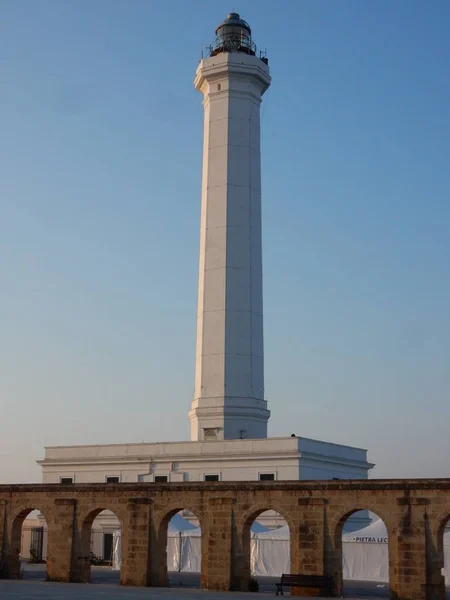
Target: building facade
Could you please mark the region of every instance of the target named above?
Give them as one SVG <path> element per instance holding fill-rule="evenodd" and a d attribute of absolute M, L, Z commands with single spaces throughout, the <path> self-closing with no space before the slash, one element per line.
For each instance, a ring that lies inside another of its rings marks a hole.
<path fill-rule="evenodd" d="M 44 460 L 38 461 L 43 471 L 43 483 L 85 483 L 219 481 L 297 480 L 338 479 L 367 479 L 368 470 L 374 466 L 367 462 L 367 450 L 297 437 L 249 440 L 229 440 L 204 442 L 179 442 L 47 447 Z"/>

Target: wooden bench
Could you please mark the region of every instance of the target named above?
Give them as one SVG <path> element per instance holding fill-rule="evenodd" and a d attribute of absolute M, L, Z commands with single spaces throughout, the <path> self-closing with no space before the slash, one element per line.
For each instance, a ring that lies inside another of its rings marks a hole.
<path fill-rule="evenodd" d="M 332 595 L 333 577 L 329 576 L 315 575 L 291 574 L 282 574 L 281 581 L 276 584 L 277 588 L 276 595 L 284 595 L 283 591 L 283 587 L 317 588 L 324 591 L 327 597 Z"/>

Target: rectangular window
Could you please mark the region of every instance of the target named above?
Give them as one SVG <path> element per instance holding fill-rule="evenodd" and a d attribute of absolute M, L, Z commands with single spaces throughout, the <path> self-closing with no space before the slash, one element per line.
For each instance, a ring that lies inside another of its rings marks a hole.
<path fill-rule="evenodd" d="M 154 480 L 155 483 L 162 482 L 166 482 L 168 481 L 168 477 L 165 475 L 155 475 Z"/>
<path fill-rule="evenodd" d="M 61 477 L 60 479 L 60 483 L 63 484 L 72 484 L 73 482 L 73 478 L 71 477 Z"/>
<path fill-rule="evenodd" d="M 120 478 L 117 476 L 107 476 L 106 479 L 106 483 L 118 483 L 120 482 Z"/>
<path fill-rule="evenodd" d="M 259 480 L 262 481 L 274 481 L 275 479 L 275 475 L 272 473 L 261 473 L 259 476 Z"/>
<path fill-rule="evenodd" d="M 219 475 L 213 474 L 209 474 L 211 475 L 205 475 L 204 477 L 204 481 L 207 482 L 214 482 L 219 481 Z"/>

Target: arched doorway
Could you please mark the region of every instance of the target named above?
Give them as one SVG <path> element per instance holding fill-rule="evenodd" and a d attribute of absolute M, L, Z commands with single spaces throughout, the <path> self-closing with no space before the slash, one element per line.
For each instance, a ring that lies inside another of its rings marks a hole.
<path fill-rule="evenodd" d="M 251 591 L 272 592 L 275 587 L 274 582 L 279 581 L 281 574 L 291 572 L 292 542 L 291 528 L 283 515 L 275 509 L 267 507 L 256 510 L 246 517 L 242 530 L 240 567 L 232 587 L 244 591 Z"/>
<path fill-rule="evenodd" d="M 363 509 L 357 509 L 350 512 L 343 516 L 337 525 L 335 533 L 336 565 L 337 570 L 336 581 L 339 595 L 343 594 L 346 597 L 358 597 L 372 595 L 379 597 L 389 597 L 390 593 L 389 574 L 389 549 L 387 528 L 381 517 L 375 513 L 369 512 L 371 522 L 360 530 L 345 527 L 348 519 L 362 517 L 368 513 Z"/>
<path fill-rule="evenodd" d="M 202 536 L 201 521 L 196 513 L 190 510 L 177 508 L 170 511 L 162 518 L 158 530 L 157 570 L 158 580 L 155 584 L 160 586 L 189 587 L 199 588 L 201 583 L 202 569 Z"/>
<path fill-rule="evenodd" d="M 121 575 L 121 536 L 122 530 L 120 518 L 112 511 L 104 508 L 97 508 L 88 514 L 81 525 L 80 548 L 80 581 L 94 583 L 120 583 Z"/>
<path fill-rule="evenodd" d="M 33 507 L 24 509 L 14 518 L 11 531 L 10 558 L 8 565 L 9 577 L 13 579 L 21 578 L 29 580 L 45 580 L 47 576 L 46 564 L 47 560 L 47 551 L 48 529 L 47 522 L 43 514 Z"/>

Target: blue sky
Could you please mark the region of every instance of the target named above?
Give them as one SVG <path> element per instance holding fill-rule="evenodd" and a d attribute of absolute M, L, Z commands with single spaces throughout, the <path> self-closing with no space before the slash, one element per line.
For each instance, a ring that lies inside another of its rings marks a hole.
<path fill-rule="evenodd" d="M 193 391 L 202 143 L 202 100 L 192 83 L 202 47 L 213 40 L 215 27 L 233 8 L 251 23 L 256 43 L 268 52 L 273 83 L 262 105 L 263 206 L 266 391 L 271 410 L 270 436 L 299 435 L 368 448 L 374 477 L 449 476 L 450 360 L 450 155 L 449 2 L 408 0 L 260 2 L 113 0 L 2 0 L 0 124 L 0 399 L 2 407 L 0 446 L 0 483 L 38 481 L 41 473 L 34 461 L 44 455 L 44 445 L 129 442 L 189 439 L 188 410 Z"/>

